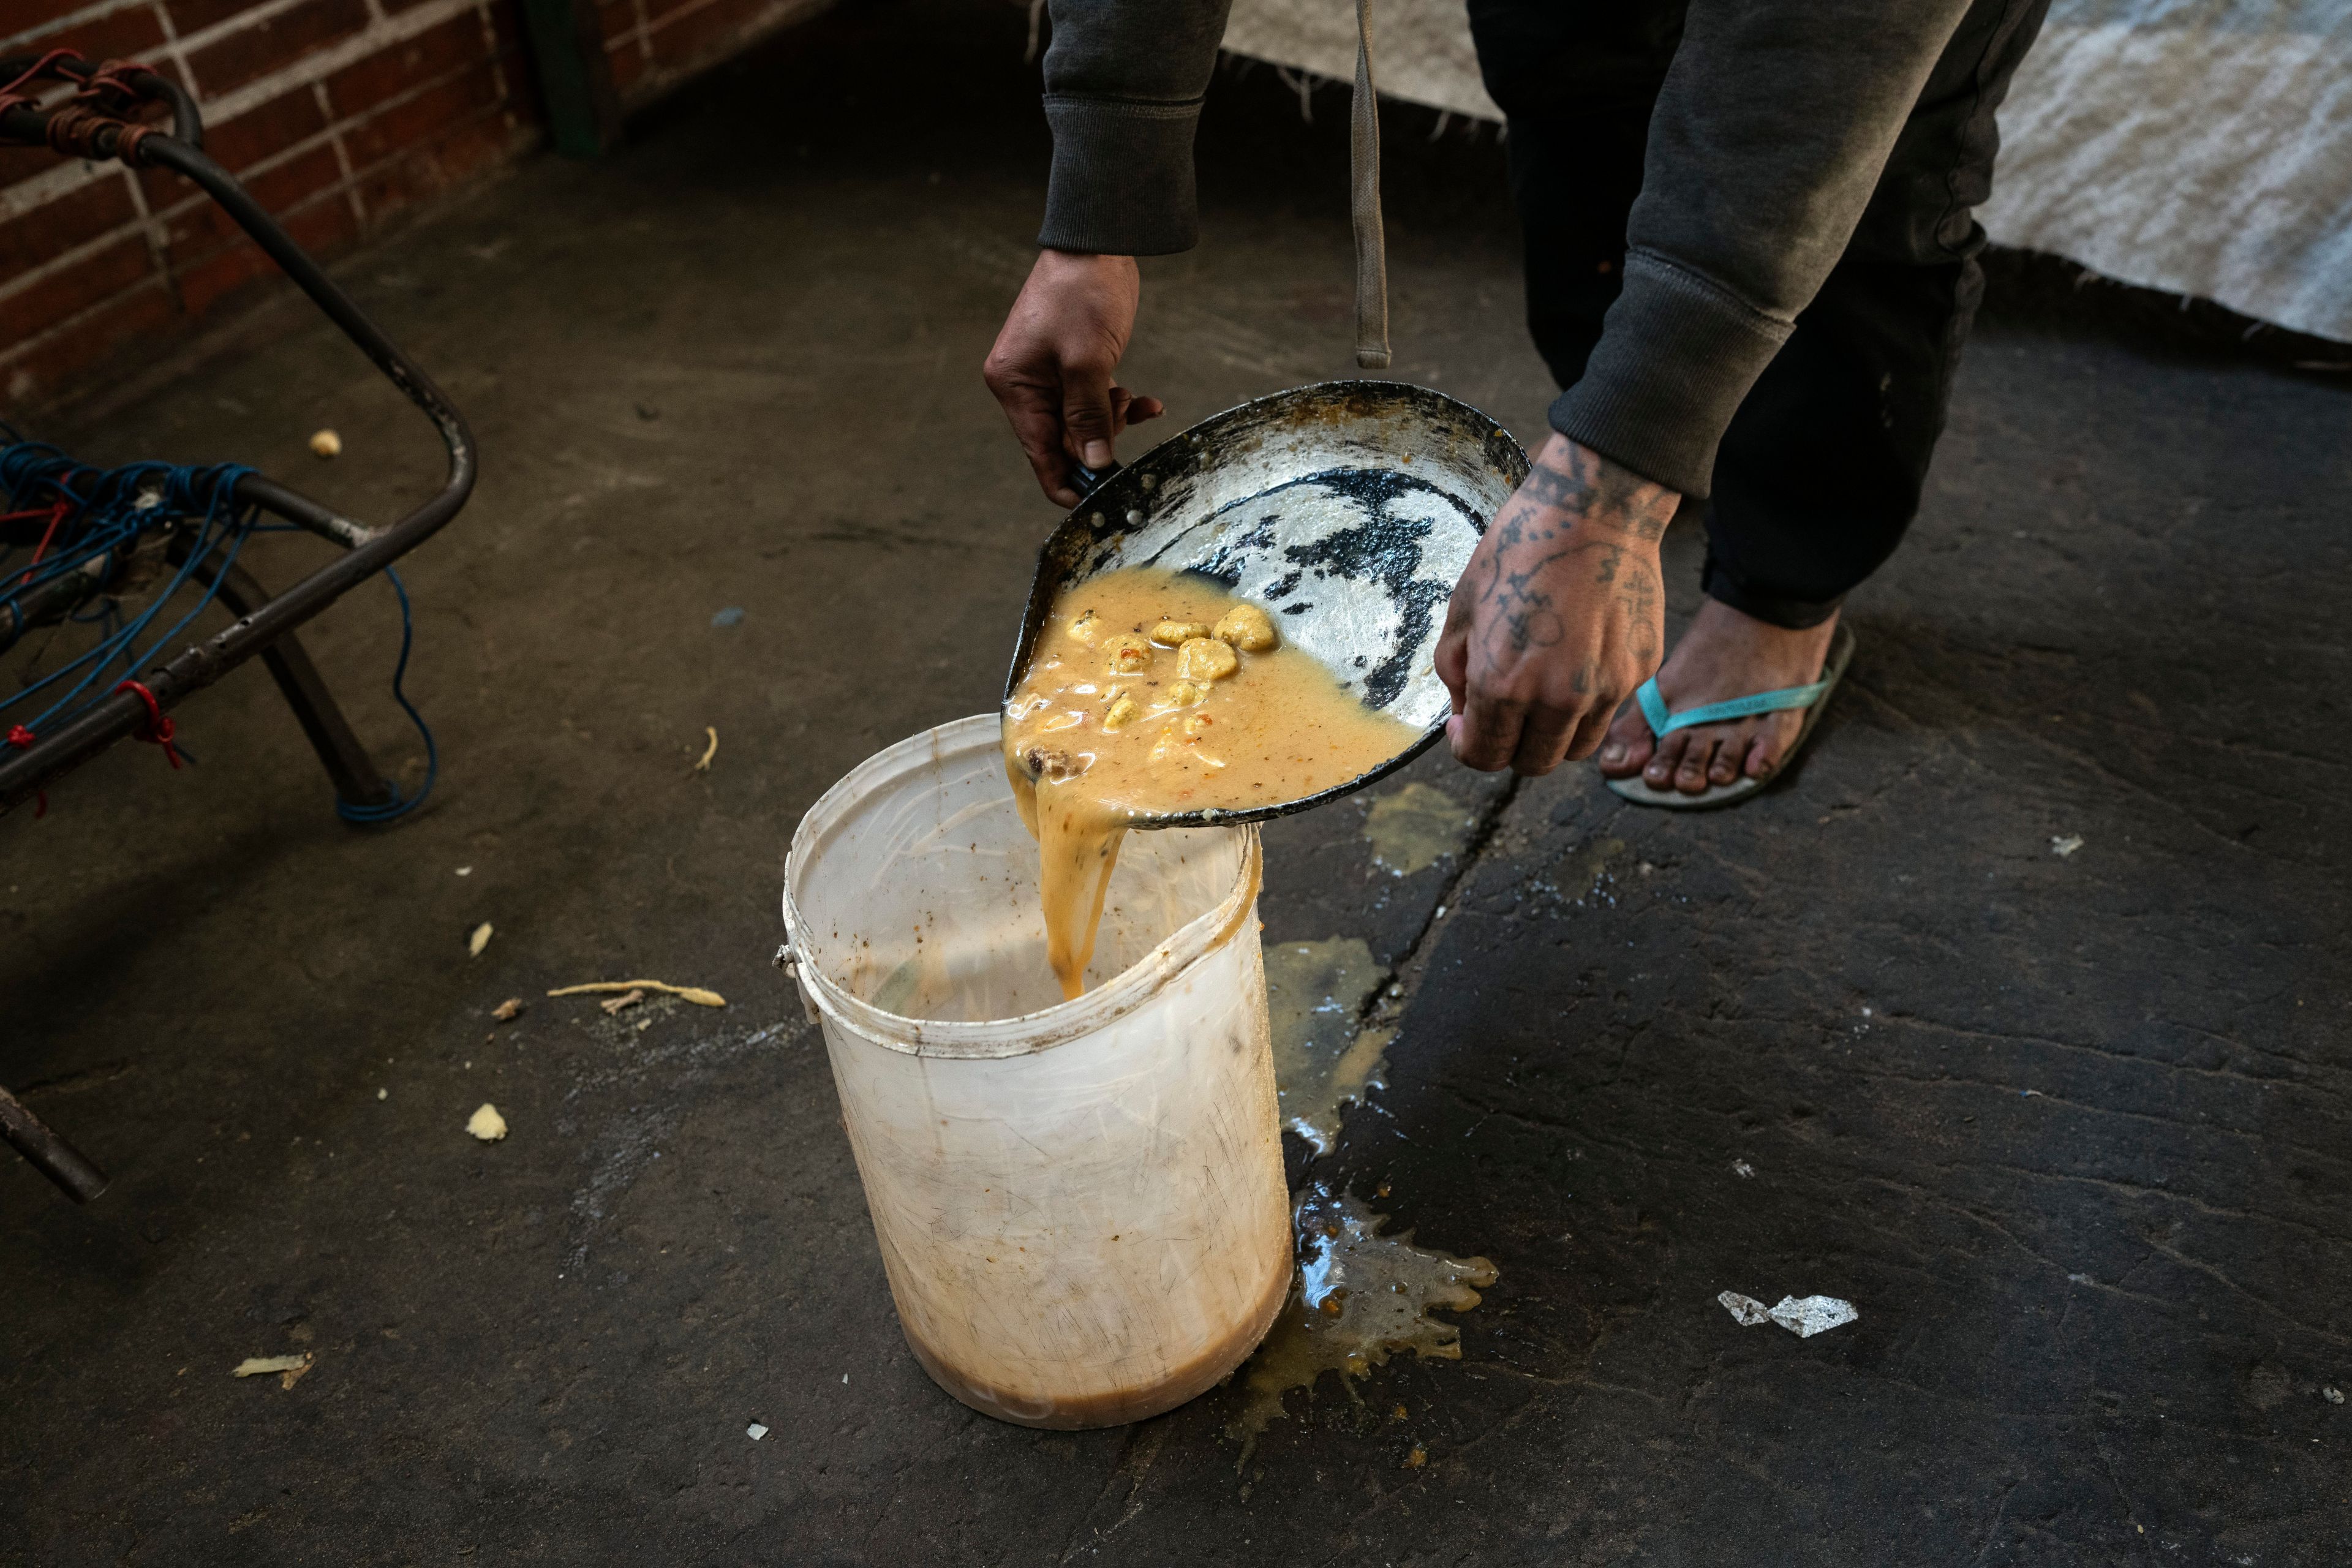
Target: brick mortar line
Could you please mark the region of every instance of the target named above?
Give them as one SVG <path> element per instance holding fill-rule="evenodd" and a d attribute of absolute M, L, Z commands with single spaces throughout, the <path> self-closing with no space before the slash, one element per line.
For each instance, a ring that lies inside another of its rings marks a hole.
<path fill-rule="evenodd" d="M 290 144 L 238 173 L 240 183 L 269 173 L 320 147 L 333 146 L 347 177 L 327 190 L 340 193 L 403 155 L 396 152 L 362 169 L 354 168 L 338 141 L 341 136 L 479 67 L 478 60 L 415 85 L 361 113 L 331 122 L 320 132 Z M 51 258 L 35 268 L 0 282 L 1 302 L 131 235 L 150 228 L 166 230 L 173 220 L 191 211 L 210 205 L 210 198 L 198 191 L 153 213 L 143 213 Z M 71 190 L 107 177 L 108 169 L 121 169 L 121 164 L 82 164 L 89 178 L 76 182 Z M 306 208 L 319 193 L 309 194 L 285 210 L 288 216 Z M 483 113 L 503 110 L 510 106 L 503 101 L 453 125 L 467 124 Z M 0 218 L 16 216 L 0 207 Z"/>
<path fill-rule="evenodd" d="M 112 16 L 150 6 L 153 0 L 100 0 L 96 4 L 85 6 L 80 10 L 42 24 L 36 27 L 0 37 L 0 52 L 10 51 L 38 38 Z"/>
<path fill-rule="evenodd" d="M 433 0 L 392 22 L 353 36 L 332 48 L 306 57 L 276 75 L 248 84 L 222 98 L 204 103 L 209 133 L 280 96 L 297 91 L 369 55 L 394 47 L 441 23 L 480 8 L 484 0 Z M 0 221 L 5 221 L 48 204 L 106 176 L 102 165 L 83 162 L 67 163 L 0 189 Z M 368 47 L 354 50 L 353 44 Z"/>
<path fill-rule="evenodd" d="M 236 15 L 184 36 L 180 39 L 183 49 L 192 53 L 251 28 L 259 26 L 310 2 L 307 0 L 258 0 Z"/>
<path fill-rule="evenodd" d="M 12 365 L 31 350 L 80 326 L 106 309 L 152 289 L 171 297 L 173 292 L 168 279 L 160 274 L 150 273 L 132 285 L 91 303 L 34 337 L 23 340 L 0 353 L 0 370 Z"/>
<path fill-rule="evenodd" d="M 618 52 L 632 43 L 641 44 L 641 56 L 650 63 L 653 35 L 672 24 L 707 9 L 720 0 L 691 0 L 654 19 L 644 19 L 643 0 L 639 0 L 640 21 L 635 28 L 605 45 L 607 54 Z M 800 14 L 812 14 L 825 8 L 832 0 L 773 0 L 765 9 L 742 26 L 745 32 Z M 665 66 L 656 62 L 654 72 L 639 80 L 660 79 L 666 73 L 697 67 L 672 62 Z"/>
<path fill-rule="evenodd" d="M 175 280 L 190 268 L 226 252 L 247 237 L 240 234 L 219 247 L 172 267 L 167 272 L 149 274 L 135 283 L 95 301 L 33 336 L 0 349 L 0 369 L 5 369 L 44 343 L 76 328 L 107 308 L 151 288 L 160 288 L 176 296 Z M 306 196 L 280 215 L 291 218 L 344 194 L 341 183 Z M 353 179 L 360 182 L 426 144 L 419 142 L 361 168 Z M 501 111 L 495 104 L 447 126 L 452 132 L 473 124 Z M 175 206 L 159 217 L 183 209 Z M 200 196 L 183 207 L 204 200 Z"/>
<path fill-rule="evenodd" d="M 434 27 L 476 9 L 481 0 L 429 0 L 394 18 L 372 26 L 289 64 L 278 72 L 213 99 L 202 100 L 208 115 L 215 112 L 226 121 L 279 95 L 307 87 L 359 60 L 406 42 Z"/>
<path fill-rule="evenodd" d="M 175 68 L 183 88 L 193 92 L 194 78 L 183 47 L 176 26 L 163 0 L 150 0 L 157 26 L 163 38 L 163 52 Z"/>
<path fill-rule="evenodd" d="M 720 0 L 693 0 L 643 26 L 638 37 L 648 67 L 630 88 L 631 97 L 639 99 L 719 63 L 719 57 L 705 57 L 691 60 L 657 61 L 653 55 L 653 35 L 662 28 L 709 8 Z M 733 37 L 738 43 L 795 19 L 817 15 L 829 7 L 834 0 L 772 0 L 771 4 L 738 27 Z M 608 43 L 607 53 L 616 52 L 616 45 Z"/>

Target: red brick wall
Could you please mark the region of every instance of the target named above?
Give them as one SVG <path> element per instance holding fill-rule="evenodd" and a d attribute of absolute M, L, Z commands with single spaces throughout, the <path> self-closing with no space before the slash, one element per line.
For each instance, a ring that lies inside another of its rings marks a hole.
<path fill-rule="evenodd" d="M 438 194 L 516 157 L 540 142 L 539 114 L 514 0 L 0 0 L 0 56 L 71 46 L 89 58 L 134 58 L 181 79 L 204 108 L 209 153 L 231 169 L 308 249 L 331 257 Z M 0 412 L 37 409 L 138 352 L 250 304 L 281 281 L 269 263 L 191 185 L 169 174 L 60 160 L 44 151 L 0 149 Z M 625 104 L 641 101 L 824 0 L 600 0 L 608 56 Z"/>

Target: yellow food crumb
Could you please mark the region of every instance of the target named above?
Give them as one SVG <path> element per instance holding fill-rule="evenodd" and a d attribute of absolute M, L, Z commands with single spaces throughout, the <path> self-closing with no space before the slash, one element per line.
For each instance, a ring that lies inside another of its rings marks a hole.
<path fill-rule="evenodd" d="M 1276 647 L 1277 639 L 1273 624 L 1264 610 L 1255 605 L 1244 604 L 1234 606 L 1217 623 L 1213 635 L 1218 640 L 1248 652 L 1265 652 Z"/>
<path fill-rule="evenodd" d="M 1131 695 L 1121 693 L 1111 703 L 1105 716 L 1104 728 L 1109 731 L 1117 731 L 1124 728 L 1137 717 L 1141 710 Z"/>
<path fill-rule="evenodd" d="M 1149 668 L 1152 656 L 1151 646 L 1143 637 L 1129 633 L 1112 637 L 1104 645 L 1107 672 L 1114 676 L 1137 674 Z"/>
<path fill-rule="evenodd" d="M 1224 643 L 1209 638 L 1194 638 L 1184 643 L 1180 649 L 1179 670 L 1183 677 L 1197 681 L 1212 681 L 1231 676 L 1238 667 L 1238 659 L 1232 647 Z"/>
<path fill-rule="evenodd" d="M 1154 642 L 1170 647 L 1178 647 L 1189 640 L 1209 637 L 1211 628 L 1203 623 L 1186 621 L 1162 620 L 1154 628 L 1150 636 Z"/>
<path fill-rule="evenodd" d="M 1180 680 L 1171 684 L 1166 694 L 1166 700 L 1171 707 L 1182 708 L 1193 706 L 1205 700 L 1209 689 L 1206 686 L 1188 680 Z"/>
<path fill-rule="evenodd" d="M 1091 645 L 1100 631 L 1101 624 L 1100 618 L 1091 610 L 1080 614 L 1068 626 L 1068 635 L 1081 643 Z"/>

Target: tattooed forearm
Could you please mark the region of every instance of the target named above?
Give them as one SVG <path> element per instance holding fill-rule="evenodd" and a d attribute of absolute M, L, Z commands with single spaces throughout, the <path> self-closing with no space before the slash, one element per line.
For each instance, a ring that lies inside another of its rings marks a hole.
<path fill-rule="evenodd" d="M 1507 533 L 1501 542 L 1508 545 L 1576 523 L 1652 542 L 1661 537 L 1678 498 L 1670 491 L 1573 443 L 1562 442 L 1543 450 L 1496 522 Z"/>

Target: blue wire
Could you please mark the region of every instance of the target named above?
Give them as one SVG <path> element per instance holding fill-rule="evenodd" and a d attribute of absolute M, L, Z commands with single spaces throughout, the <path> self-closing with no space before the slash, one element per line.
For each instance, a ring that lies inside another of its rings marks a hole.
<path fill-rule="evenodd" d="M 397 572 L 387 565 L 383 573 L 397 595 L 401 612 L 403 635 L 393 682 L 394 697 L 415 726 L 426 748 L 427 764 L 425 779 L 415 797 L 404 797 L 395 784 L 389 780 L 384 781 L 392 799 L 381 805 L 362 805 L 337 799 L 336 809 L 340 817 L 353 824 L 374 825 L 391 822 L 420 807 L 430 795 L 437 777 L 437 749 L 431 730 L 404 694 L 404 682 L 413 641 L 413 625 L 410 601 Z"/>
<path fill-rule="evenodd" d="M 100 627 L 96 644 L 62 666 L 0 700 L 0 722 L 11 710 L 64 681 L 71 683 L 25 727 L 39 735 L 55 721 L 78 715 L 110 694 L 111 687 L 91 691 L 120 659 L 124 674 L 133 676 L 183 633 L 216 596 L 216 590 L 200 585 L 194 605 L 165 629 L 148 637 L 171 599 L 215 552 L 231 564 L 253 532 L 289 531 L 293 525 L 261 522 L 257 510 L 236 506 L 236 484 L 253 469 L 234 463 L 198 467 L 142 462 L 105 470 L 84 466 L 47 444 L 24 440 L 0 421 L 0 489 L 19 510 L 62 501 L 69 510 L 48 541 L 52 551 L 22 570 L 8 565 L 15 549 L 0 544 L 0 606 L 6 606 L 98 559 L 106 562 L 96 587 L 102 591 L 143 534 L 169 524 L 194 524 L 194 537 L 181 566 L 140 611 L 125 618 L 118 598 L 107 597 L 97 611 L 69 610 L 68 619 Z M 437 749 L 429 728 L 404 693 L 404 677 L 413 645 L 413 616 L 407 594 L 395 571 L 385 569 L 401 607 L 403 637 L 394 679 L 394 697 L 417 730 L 428 752 L 425 781 L 412 799 L 387 780 L 391 799 L 373 806 L 337 801 L 337 814 L 351 823 L 383 824 L 407 815 L 424 803 L 437 779 Z"/>

